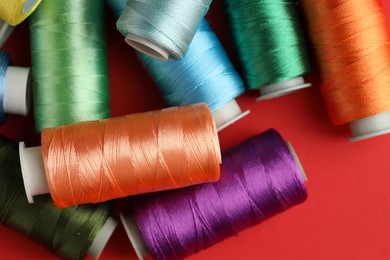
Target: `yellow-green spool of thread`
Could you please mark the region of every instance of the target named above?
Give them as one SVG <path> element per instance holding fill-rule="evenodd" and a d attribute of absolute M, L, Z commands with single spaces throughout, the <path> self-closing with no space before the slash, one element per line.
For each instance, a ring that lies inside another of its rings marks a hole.
<path fill-rule="evenodd" d="M 36 131 L 40 132 L 42 128 L 55 127 L 83 121 L 110 118 L 108 65 L 106 49 L 104 0 L 69 0 L 65 1 L 51 0 L 44 0 L 30 19 L 32 61 L 33 89 L 35 124 Z"/>
<path fill-rule="evenodd" d="M 35 10 L 41 2 L 41 0 L 0 0 L 0 19 L 11 25 L 15 26 L 23 21 L 35 11 Z"/>

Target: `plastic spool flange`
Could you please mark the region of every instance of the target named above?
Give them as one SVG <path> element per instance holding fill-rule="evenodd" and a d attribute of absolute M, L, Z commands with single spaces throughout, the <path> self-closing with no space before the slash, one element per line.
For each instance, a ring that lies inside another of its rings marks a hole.
<path fill-rule="evenodd" d="M 29 111 L 30 106 L 31 94 L 31 73 L 30 68 L 25 68 L 9 66 L 7 69 L 4 82 L 4 100 L 3 105 L 4 111 L 8 114 L 12 114 L 27 115 Z"/>
<path fill-rule="evenodd" d="M 352 133 L 352 138 L 349 139 L 350 142 L 354 142 L 381 135 L 385 134 L 390 133 L 390 111 L 385 112 L 375 115 L 371 116 L 351 122 L 349 125 Z"/>
<path fill-rule="evenodd" d="M 220 131 L 225 128 L 239 120 L 249 114 L 251 112 L 248 110 L 244 112 L 243 113 L 237 102 L 235 99 L 233 99 L 221 107 L 212 112 L 211 111 L 212 116 L 214 119 L 217 127 L 217 131 Z"/>
<path fill-rule="evenodd" d="M 111 217 L 109 217 L 106 222 L 103 226 L 94 240 L 90 248 L 89 249 L 87 254 L 95 259 L 99 258 L 101 254 L 109 240 L 117 226 L 117 222 Z"/>
<path fill-rule="evenodd" d="M 126 43 L 133 47 L 133 48 L 154 58 L 160 60 L 164 61 L 168 60 L 169 56 L 169 54 L 162 48 L 156 44 L 148 40 L 135 35 L 131 33 L 127 35 L 125 39 Z"/>
<path fill-rule="evenodd" d="M 150 255 L 150 254 L 144 241 L 142 237 L 139 229 L 136 223 L 135 218 L 132 214 L 129 214 L 126 218 L 121 212 L 120 216 L 121 222 L 125 229 L 127 235 L 137 255 L 140 260 L 143 260 Z"/>
<path fill-rule="evenodd" d="M 261 96 L 257 98 L 257 101 L 265 100 L 274 98 L 282 96 L 302 89 L 307 88 L 312 86 L 311 82 L 306 84 L 303 77 L 297 77 L 283 82 L 273 84 L 260 88 L 260 92 Z"/>
<path fill-rule="evenodd" d="M 286 141 L 286 145 L 287 145 L 290 152 L 294 160 L 297 165 L 298 169 L 299 169 L 301 174 L 304 179 L 305 183 L 307 180 L 307 176 L 299 159 L 299 158 L 296 153 L 293 147 L 289 141 Z"/>
<path fill-rule="evenodd" d="M 7 23 L 1 20 L 0 21 L 0 49 L 6 41 L 8 39 L 15 27 L 10 25 Z"/>
<path fill-rule="evenodd" d="M 46 178 L 43 160 L 41 148 L 40 146 L 34 147 L 26 148 L 24 142 L 19 142 L 19 151 L 21 167 L 24 185 L 27 198 L 30 204 L 34 202 L 33 197 L 37 195 L 46 194 L 51 193 Z"/>
<path fill-rule="evenodd" d="M 25 13 L 31 10 L 39 0 L 25 0 L 25 1 L 24 5 L 22 9 L 22 13 Z"/>

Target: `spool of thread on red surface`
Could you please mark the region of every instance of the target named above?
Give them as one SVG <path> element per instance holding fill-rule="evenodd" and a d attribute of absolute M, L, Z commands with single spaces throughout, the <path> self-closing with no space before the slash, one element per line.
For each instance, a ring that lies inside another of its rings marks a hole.
<path fill-rule="evenodd" d="M 177 107 L 97 121 L 89 121 L 61 127 L 44 129 L 42 133 L 42 147 L 20 148 L 24 181 L 28 198 L 32 202 L 32 196 L 50 192 L 56 206 L 61 208 L 84 203 L 95 203 L 136 194 L 177 188 L 207 182 L 219 180 L 220 149 L 216 129 L 208 107 L 204 103 L 200 104 Z"/>
<path fill-rule="evenodd" d="M 304 184 L 305 178 L 298 160 L 290 145 L 289 146 L 274 129 L 253 137 L 222 154 L 221 178 L 218 182 L 198 185 L 181 189 L 151 194 L 142 195 L 134 198 L 133 211 L 134 216 L 122 217 L 125 227 L 138 255 L 142 259 L 150 253 L 154 259 L 181 259 L 196 253 L 239 233 L 239 232 L 305 201 L 307 194 Z"/>
<path fill-rule="evenodd" d="M 212 0 L 140 0 L 136 1 L 128 1 L 126 6 L 117 22 L 117 28 L 125 38 L 126 42 L 134 48 L 154 58 L 161 60 L 166 60 L 170 58 L 178 60 L 184 57 L 199 25 L 201 21 L 206 14 L 212 1 Z"/>
<path fill-rule="evenodd" d="M 113 210 L 113 203 L 109 202 L 96 205 L 86 205 L 71 207 L 61 210 L 55 208 L 51 200 L 50 196 L 39 196 L 34 204 L 29 204 L 26 198 L 23 184 L 17 144 L 0 135 L 0 224 L 4 225 L 18 232 L 49 249 L 54 254 L 62 259 L 77 260 L 82 259 L 89 255 L 97 259 L 108 241 L 116 226 L 116 222 L 110 216 Z"/>
<path fill-rule="evenodd" d="M 387 25 L 384 11 L 380 0 L 339 0 L 319 1 L 305 0 L 300 2 L 306 15 L 308 31 L 316 53 L 321 73 L 322 82 L 321 89 L 331 120 L 337 125 L 349 123 L 353 136 L 352 141 L 368 138 L 390 132 L 390 41 L 390 35 Z"/>

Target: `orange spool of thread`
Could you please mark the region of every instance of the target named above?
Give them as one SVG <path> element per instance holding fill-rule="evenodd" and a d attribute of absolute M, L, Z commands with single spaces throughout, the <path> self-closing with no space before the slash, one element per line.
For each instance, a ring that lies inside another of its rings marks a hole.
<path fill-rule="evenodd" d="M 384 11 L 380 0 L 304 0 L 300 1 L 307 19 L 308 31 L 316 53 L 321 73 L 322 83 L 321 90 L 331 118 L 336 125 L 349 123 L 353 137 L 351 141 L 359 140 L 390 132 L 390 35 L 387 25 Z"/>
<path fill-rule="evenodd" d="M 126 196 L 176 188 L 218 180 L 219 176 L 221 156 L 216 128 L 207 105 L 201 104 L 176 107 L 104 120 L 83 122 L 56 128 L 47 128 L 42 131 L 42 151 L 35 147 L 21 149 L 21 160 L 27 196 L 31 202 L 33 196 L 50 191 L 54 204 L 59 208 L 86 203 L 95 203 Z M 31 161 L 36 161 L 37 154 L 43 157 L 44 172 L 46 173 L 47 185 L 35 184 L 36 180 L 44 178 L 37 173 L 36 166 L 30 166 Z"/>

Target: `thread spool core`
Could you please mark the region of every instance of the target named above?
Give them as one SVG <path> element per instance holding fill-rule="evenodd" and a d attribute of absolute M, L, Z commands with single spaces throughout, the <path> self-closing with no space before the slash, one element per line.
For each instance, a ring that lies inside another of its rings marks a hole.
<path fill-rule="evenodd" d="M 353 142 L 358 141 L 377 136 L 385 134 L 390 133 L 390 111 L 385 112 L 370 116 L 354 121 L 349 124 L 352 134 L 352 138 L 349 139 L 349 142 Z"/>
<path fill-rule="evenodd" d="M 50 193 L 50 191 L 46 177 L 45 172 L 42 153 L 40 146 L 27 148 L 26 147 L 24 142 L 19 142 L 19 152 L 21 168 L 24 185 L 27 198 L 30 204 L 34 202 L 33 196 L 44 194 Z"/>
<path fill-rule="evenodd" d="M 15 27 L 7 23 L 2 20 L 0 20 L 0 48 L 1 48 L 11 34 Z"/>
<path fill-rule="evenodd" d="M 25 68 L 9 66 L 6 71 L 4 83 L 4 98 L 3 107 L 5 112 L 9 114 L 27 115 L 29 111 L 30 107 L 31 93 L 31 72 L 30 68 Z"/>
<path fill-rule="evenodd" d="M 117 226 L 117 222 L 111 217 L 109 217 L 104 225 L 95 238 L 91 246 L 88 250 L 87 254 L 95 259 L 99 258 L 101 254 L 109 240 Z"/>
<path fill-rule="evenodd" d="M 166 61 L 168 60 L 169 56 L 169 55 L 164 49 L 152 42 L 133 34 L 129 33 L 126 37 L 125 39 L 126 43 L 133 47 L 133 48 L 154 58 L 159 60 Z"/>
<path fill-rule="evenodd" d="M 235 98 L 227 103 L 223 106 L 211 112 L 212 116 L 214 119 L 217 127 L 217 131 L 221 131 L 223 129 L 239 120 L 249 114 L 251 112 L 248 110 L 244 112 L 243 113 Z"/>
<path fill-rule="evenodd" d="M 122 224 L 124 227 L 127 235 L 137 255 L 140 260 L 143 260 L 150 255 L 150 252 L 149 252 L 145 243 L 143 239 L 140 231 L 136 223 L 135 218 L 132 214 L 130 214 L 126 217 L 121 213 L 120 212 L 120 217 Z"/>
<path fill-rule="evenodd" d="M 305 183 L 306 182 L 308 178 L 300 161 L 298 156 L 295 151 L 292 145 L 289 141 L 287 141 L 285 142 L 288 147 L 289 150 L 297 166 L 300 171 L 301 174 L 304 179 Z"/>
<path fill-rule="evenodd" d="M 307 88 L 312 86 L 312 84 L 310 83 L 305 83 L 305 81 L 303 77 L 298 77 L 282 82 L 269 85 L 260 88 L 260 92 L 261 96 L 256 99 L 258 101 L 270 99 L 282 96 L 302 89 Z"/>
<path fill-rule="evenodd" d="M 36 4 L 39 0 L 25 0 L 24 7 L 23 5 L 22 12 L 23 14 L 31 10 Z"/>

